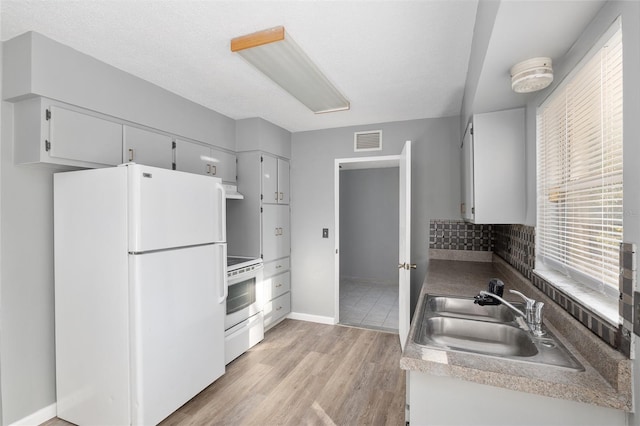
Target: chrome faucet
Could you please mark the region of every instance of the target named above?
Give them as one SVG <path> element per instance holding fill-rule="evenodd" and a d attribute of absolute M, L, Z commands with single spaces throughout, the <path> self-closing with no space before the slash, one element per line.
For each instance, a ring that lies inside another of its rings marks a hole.
<path fill-rule="evenodd" d="M 545 303 L 541 302 L 537 302 L 533 299 L 529 298 L 519 291 L 513 290 L 508 291 L 519 296 L 525 301 L 525 313 L 501 297 L 493 293 L 483 290 L 479 294 L 484 297 L 490 297 L 497 300 L 515 312 L 524 317 L 529 328 L 533 335 L 539 337 L 543 335 L 542 326 L 542 309 Z"/>

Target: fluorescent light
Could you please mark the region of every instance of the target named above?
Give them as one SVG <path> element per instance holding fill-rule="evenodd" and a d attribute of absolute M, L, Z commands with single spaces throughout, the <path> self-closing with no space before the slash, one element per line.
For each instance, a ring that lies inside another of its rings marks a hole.
<path fill-rule="evenodd" d="M 231 51 L 237 53 L 315 113 L 322 113 L 346 110 L 350 109 L 350 103 L 325 76 L 285 31 L 284 27 L 280 26 L 251 34 L 231 39 Z"/>

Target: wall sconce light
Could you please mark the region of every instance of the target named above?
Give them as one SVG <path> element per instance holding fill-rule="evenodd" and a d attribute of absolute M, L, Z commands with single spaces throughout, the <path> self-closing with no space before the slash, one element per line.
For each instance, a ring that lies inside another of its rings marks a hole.
<path fill-rule="evenodd" d="M 235 38 L 231 40 L 231 51 L 237 53 L 315 113 L 323 113 L 346 110 L 350 109 L 350 103 L 325 76 L 285 31 L 283 26 L 277 27 Z"/>
<path fill-rule="evenodd" d="M 523 61 L 513 66 L 510 72 L 512 84 L 512 89 L 517 93 L 528 93 L 544 89 L 550 85 L 553 80 L 552 59 L 547 57 L 538 57 Z"/>

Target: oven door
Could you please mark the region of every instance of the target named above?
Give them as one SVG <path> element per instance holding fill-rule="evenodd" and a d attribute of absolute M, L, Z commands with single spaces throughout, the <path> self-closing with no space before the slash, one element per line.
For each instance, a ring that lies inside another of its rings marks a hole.
<path fill-rule="evenodd" d="M 225 331 L 261 311 L 262 309 L 262 269 L 258 269 L 228 279 L 228 293 L 226 304 Z"/>

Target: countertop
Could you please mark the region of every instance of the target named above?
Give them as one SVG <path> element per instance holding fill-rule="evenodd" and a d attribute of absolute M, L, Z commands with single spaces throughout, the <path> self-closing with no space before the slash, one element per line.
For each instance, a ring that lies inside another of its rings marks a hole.
<path fill-rule="evenodd" d="M 544 323 L 585 367 L 585 372 L 576 372 L 558 367 L 518 362 L 475 354 L 422 347 L 414 342 L 417 321 L 412 321 L 407 342 L 401 358 L 401 368 L 439 376 L 446 376 L 483 384 L 540 395 L 570 400 L 627 411 L 632 411 L 632 364 L 630 360 L 606 344 L 547 297 L 503 260 L 494 255 L 491 262 L 431 259 L 413 318 L 420 318 L 425 295 L 430 294 L 474 297 L 481 290 L 485 290 L 490 278 L 499 278 L 505 282 L 505 296 L 508 289 L 516 289 L 537 300 L 544 302 Z M 509 295 L 506 299 L 512 301 L 520 300 Z"/>

